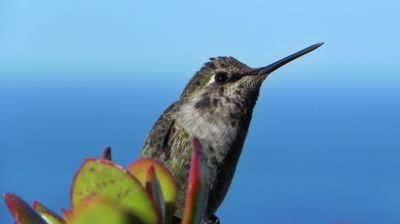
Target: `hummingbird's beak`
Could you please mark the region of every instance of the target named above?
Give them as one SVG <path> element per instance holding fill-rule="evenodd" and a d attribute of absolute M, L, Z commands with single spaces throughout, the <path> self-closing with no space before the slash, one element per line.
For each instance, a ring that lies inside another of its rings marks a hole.
<path fill-rule="evenodd" d="M 280 60 L 265 67 L 258 68 L 256 71 L 257 73 L 257 75 L 267 75 L 271 73 L 282 66 L 306 54 L 316 49 L 322 45 L 323 45 L 323 43 L 319 43 L 310 46 L 302 50 L 295 53 Z"/>

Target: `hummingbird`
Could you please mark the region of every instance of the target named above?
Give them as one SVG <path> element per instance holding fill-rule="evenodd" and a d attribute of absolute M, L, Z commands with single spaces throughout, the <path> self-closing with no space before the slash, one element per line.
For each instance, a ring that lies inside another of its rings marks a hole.
<path fill-rule="evenodd" d="M 183 208 L 189 170 L 191 163 L 191 150 L 190 139 L 197 137 L 203 147 L 208 171 L 209 194 L 206 212 L 204 220 L 211 219 L 226 195 L 232 180 L 247 134 L 255 105 L 263 82 L 272 72 L 291 61 L 304 55 L 320 47 L 324 43 L 317 43 L 264 67 L 252 68 L 232 57 L 219 57 L 211 58 L 191 79 L 184 89 L 177 101 L 173 103 L 161 114 L 148 135 L 141 153 L 141 158 L 149 158 L 157 160 L 166 166 L 175 177 L 178 187 L 176 216 L 181 218 Z"/>

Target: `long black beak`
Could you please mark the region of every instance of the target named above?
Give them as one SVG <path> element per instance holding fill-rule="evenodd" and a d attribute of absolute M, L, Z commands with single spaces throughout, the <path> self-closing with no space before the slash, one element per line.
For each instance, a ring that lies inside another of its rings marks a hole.
<path fill-rule="evenodd" d="M 257 75 L 264 75 L 272 73 L 274 71 L 284 65 L 306 54 L 316 49 L 322 45 L 323 45 L 323 43 L 319 43 L 310 46 L 302 50 L 284 58 L 280 60 L 265 67 L 260 67 L 262 68 L 257 69 Z"/>

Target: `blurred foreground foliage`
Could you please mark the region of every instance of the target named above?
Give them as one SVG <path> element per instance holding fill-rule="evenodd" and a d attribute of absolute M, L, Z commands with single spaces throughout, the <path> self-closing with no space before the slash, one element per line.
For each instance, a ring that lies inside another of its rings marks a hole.
<path fill-rule="evenodd" d="M 204 215 L 208 196 L 207 171 L 201 146 L 197 139 L 192 138 L 192 160 L 187 189 L 183 215 L 181 220 L 173 216 L 176 209 L 177 185 L 171 173 L 159 162 L 149 159 L 141 159 L 134 162 L 125 169 L 111 161 L 111 148 L 106 148 L 101 159 L 86 159 L 75 175 L 70 193 L 71 208 L 62 210 L 62 215 L 57 214 L 36 201 L 31 206 L 15 194 L 7 193 L 3 196 L 8 207 L 17 224 L 129 224 L 133 223 L 148 224 L 166 224 L 173 223 L 194 224 L 200 223 Z"/>

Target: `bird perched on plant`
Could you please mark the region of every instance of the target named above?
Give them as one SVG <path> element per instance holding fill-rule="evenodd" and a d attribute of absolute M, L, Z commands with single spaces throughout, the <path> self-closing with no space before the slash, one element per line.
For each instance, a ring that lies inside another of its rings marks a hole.
<path fill-rule="evenodd" d="M 222 57 L 212 58 L 195 74 L 186 87 L 178 100 L 167 108 L 154 125 L 147 138 L 142 152 L 141 157 L 150 158 L 160 161 L 172 172 L 178 184 L 177 217 L 181 215 L 184 202 L 184 197 L 187 184 L 188 172 L 190 168 L 191 154 L 190 138 L 197 137 L 202 145 L 206 157 L 209 176 L 209 195 L 205 220 L 213 215 L 223 200 L 231 183 L 241 151 L 247 134 L 253 111 L 262 83 L 270 73 L 289 62 L 320 47 L 322 43 L 311 46 L 265 67 L 257 68 L 251 68 L 232 57 Z"/>

